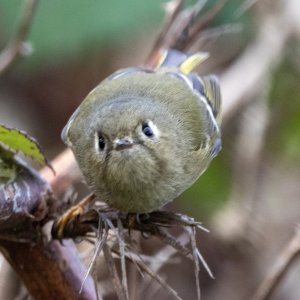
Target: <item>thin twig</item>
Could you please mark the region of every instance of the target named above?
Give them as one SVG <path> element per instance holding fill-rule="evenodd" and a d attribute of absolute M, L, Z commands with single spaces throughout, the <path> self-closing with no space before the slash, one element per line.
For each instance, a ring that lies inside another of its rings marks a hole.
<path fill-rule="evenodd" d="M 225 5 L 228 1 L 229 0 L 220 0 L 216 2 L 216 3 L 211 9 L 202 16 L 199 20 L 191 29 L 190 36 L 188 40 L 187 44 L 184 49 L 186 50 L 184 51 L 189 51 L 193 48 L 194 44 L 197 44 L 197 40 L 201 38 L 203 34 L 217 15 Z"/>
<path fill-rule="evenodd" d="M 152 259 L 149 263 L 149 266 L 153 272 L 157 273 L 166 263 L 166 261 L 171 262 L 171 257 L 178 252 L 177 249 L 167 244 L 163 247 L 163 248 L 154 255 L 153 254 Z M 176 239 L 179 243 L 185 247 L 189 241 L 189 240 L 186 234 L 180 234 L 182 235 L 176 237 Z"/>
<path fill-rule="evenodd" d="M 118 240 L 119 248 L 121 267 L 121 274 L 123 290 L 127 300 L 129 299 L 128 287 L 127 278 L 126 266 L 125 257 L 125 246 L 124 229 L 122 223 L 120 219 L 117 220 L 118 232 L 117 236 Z"/>
<path fill-rule="evenodd" d="M 196 285 L 197 295 L 197 299 L 200 300 L 201 298 L 200 282 L 199 275 L 200 268 L 199 265 L 197 249 L 196 240 L 196 233 L 195 228 L 189 228 L 190 230 L 190 235 L 191 245 L 193 256 L 194 269 Z"/>
<path fill-rule="evenodd" d="M 166 34 L 167 34 L 174 21 L 180 12 L 182 8 L 183 2 L 183 0 L 172 0 L 168 2 L 167 2 L 165 6 L 165 19 L 164 24 L 156 40 L 153 45 L 152 49 L 150 52 L 149 56 L 146 60 L 147 64 L 152 65 L 154 65 L 157 58 L 156 56 L 161 48 L 164 42 Z"/>
<path fill-rule="evenodd" d="M 236 11 L 236 17 L 240 17 L 248 10 L 258 2 L 258 0 L 247 0 L 245 1 L 240 5 Z"/>
<path fill-rule="evenodd" d="M 127 253 L 127 258 L 139 266 L 141 270 L 142 270 L 149 275 L 152 279 L 156 281 L 163 287 L 172 295 L 178 300 L 182 300 L 181 299 L 177 292 L 162 279 L 158 274 L 148 267 L 139 254 L 135 253 L 134 249 L 129 245 L 131 252 L 129 255 Z M 134 254 L 134 257 L 130 255 Z M 138 260 L 134 259 L 137 258 L 138 258 Z"/>
<path fill-rule="evenodd" d="M 200 14 L 207 1 L 205 0 L 198 0 L 192 5 L 186 8 L 183 8 L 183 1 L 170 1 L 167 7 L 165 24 L 161 33 L 155 42 L 146 61 L 146 65 L 151 67 L 156 66 L 160 50 L 167 48 L 172 48 L 186 52 L 188 52 L 198 41 L 205 29 L 206 30 L 228 0 L 219 0 L 211 9 L 201 16 Z"/>
<path fill-rule="evenodd" d="M 89 276 L 94 265 L 97 257 L 99 256 L 99 254 L 103 248 L 107 241 L 108 234 L 108 230 L 106 229 L 102 238 L 102 233 L 100 238 L 99 236 L 94 250 L 94 252 L 93 256 L 89 264 L 85 275 L 82 281 L 81 287 L 79 292 L 80 294 L 84 286 L 85 282 Z"/>
<path fill-rule="evenodd" d="M 23 9 L 19 26 L 16 34 L 3 50 L 0 54 L 0 74 L 3 74 L 22 54 L 22 49 L 30 28 L 35 10 L 37 6 L 38 0 L 26 0 Z"/>
<path fill-rule="evenodd" d="M 265 300 L 270 299 L 276 288 L 282 280 L 284 276 L 287 272 L 292 264 L 295 260 L 300 254 L 300 225 L 296 226 L 296 231 L 293 237 L 289 243 L 286 247 L 278 257 L 273 266 L 255 293 L 251 300 Z"/>
<path fill-rule="evenodd" d="M 120 280 L 116 267 L 112 254 L 110 247 L 106 244 L 104 244 L 103 247 L 103 251 L 105 259 L 106 264 L 111 276 L 115 290 L 119 300 L 125 300 L 126 298 L 126 296 L 123 290 L 121 281 Z"/>

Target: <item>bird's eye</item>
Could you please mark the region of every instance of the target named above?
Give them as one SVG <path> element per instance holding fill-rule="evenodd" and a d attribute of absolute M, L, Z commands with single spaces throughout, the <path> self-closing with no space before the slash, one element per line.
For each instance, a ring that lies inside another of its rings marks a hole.
<path fill-rule="evenodd" d="M 99 135 L 98 140 L 98 145 L 100 150 L 103 151 L 105 147 L 105 140 L 103 136 L 101 135 Z"/>
<path fill-rule="evenodd" d="M 144 123 L 142 127 L 142 130 L 144 134 L 148 137 L 152 137 L 154 134 L 153 130 L 152 129 L 149 125 L 148 123 Z"/>

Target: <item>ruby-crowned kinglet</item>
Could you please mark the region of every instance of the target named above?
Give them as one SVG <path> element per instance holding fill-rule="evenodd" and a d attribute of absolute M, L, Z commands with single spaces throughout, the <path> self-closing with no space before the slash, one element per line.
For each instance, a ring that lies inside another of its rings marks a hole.
<path fill-rule="evenodd" d="M 162 54 L 156 69 L 130 68 L 121 70 L 111 75 L 92 90 L 73 114 L 62 132 L 62 139 L 73 151 L 85 179 L 91 190 L 111 207 L 125 212 L 146 213 L 158 209 L 178 196 L 189 187 L 205 170 L 212 159 L 217 155 L 221 148 L 220 116 L 221 100 L 218 79 L 212 75 L 201 77 L 191 71 L 208 56 L 204 53 L 189 55 L 170 49 Z"/>

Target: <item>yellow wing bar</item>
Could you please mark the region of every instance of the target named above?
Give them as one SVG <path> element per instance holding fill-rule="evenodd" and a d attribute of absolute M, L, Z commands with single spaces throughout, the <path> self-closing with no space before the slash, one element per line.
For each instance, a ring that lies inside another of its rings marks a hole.
<path fill-rule="evenodd" d="M 164 67 L 168 67 L 170 68 L 174 67 L 178 68 L 180 72 L 184 74 L 188 74 L 190 73 L 199 65 L 209 57 L 209 53 L 205 52 L 199 52 L 190 55 L 186 54 L 174 49 L 166 49 L 168 50 L 163 50 L 160 55 L 160 57 L 156 66 L 156 70 L 157 69 Z"/>

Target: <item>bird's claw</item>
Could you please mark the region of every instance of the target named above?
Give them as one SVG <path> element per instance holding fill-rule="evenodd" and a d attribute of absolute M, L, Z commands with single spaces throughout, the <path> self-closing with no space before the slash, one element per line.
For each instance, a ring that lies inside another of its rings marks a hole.
<path fill-rule="evenodd" d="M 91 194 L 79 202 L 79 203 L 72 207 L 67 210 L 55 223 L 56 235 L 59 239 L 63 239 L 64 230 L 66 226 L 70 221 L 75 219 L 76 218 L 77 218 L 85 212 L 86 212 L 89 206 L 93 201 L 95 199 L 95 195 Z"/>

